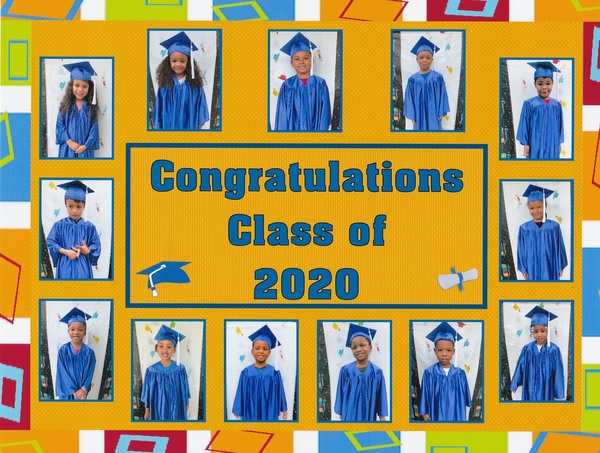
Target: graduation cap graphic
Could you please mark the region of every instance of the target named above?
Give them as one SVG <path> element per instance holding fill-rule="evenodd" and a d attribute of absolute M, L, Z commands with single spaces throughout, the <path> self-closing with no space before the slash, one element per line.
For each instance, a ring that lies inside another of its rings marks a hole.
<path fill-rule="evenodd" d="M 157 297 L 156 285 L 163 283 L 189 283 L 190 281 L 189 277 L 182 267 L 192 262 L 166 261 L 162 261 L 137 273 L 139 274 L 148 276 L 148 286 L 152 291 L 153 297 Z"/>

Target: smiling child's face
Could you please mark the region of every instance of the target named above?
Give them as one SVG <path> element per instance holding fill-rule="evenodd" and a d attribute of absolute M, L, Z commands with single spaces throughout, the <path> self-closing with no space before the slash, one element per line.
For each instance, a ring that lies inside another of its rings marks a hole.
<path fill-rule="evenodd" d="M 548 334 L 548 330 L 546 326 L 544 325 L 535 325 L 531 327 L 531 332 L 535 340 L 537 345 L 543 345 L 546 343 Z"/>
<path fill-rule="evenodd" d="M 372 345 L 369 344 L 369 340 L 363 336 L 356 336 L 351 342 L 350 346 L 353 355 L 355 359 L 359 362 L 363 362 L 367 361 L 372 350 Z"/>
<path fill-rule="evenodd" d="M 529 202 L 527 203 L 530 215 L 534 221 L 535 222 L 541 222 L 543 221 L 544 211 L 544 202 L 540 200 L 536 200 L 538 201 Z"/>
<path fill-rule="evenodd" d="M 296 71 L 296 75 L 301 78 L 307 78 L 310 76 L 310 72 L 312 65 L 312 60 L 311 53 L 307 51 L 299 51 L 294 54 L 291 59 L 291 65 L 294 69 Z"/>
<path fill-rule="evenodd" d="M 420 52 L 419 52 L 416 59 L 418 64 L 421 71 L 421 72 L 425 72 L 429 71 L 433 59 L 433 55 L 429 51 L 425 50 Z"/>
<path fill-rule="evenodd" d="M 83 101 L 88 94 L 89 88 L 89 84 L 87 81 L 79 80 L 74 79 L 72 85 L 72 90 L 75 97 L 77 101 Z"/>
<path fill-rule="evenodd" d="M 169 340 L 160 340 L 156 346 L 156 352 L 158 353 L 159 357 L 162 362 L 170 361 L 172 356 L 175 354 L 176 350 L 173 343 Z"/>
<path fill-rule="evenodd" d="M 82 322 L 77 321 L 69 324 L 68 329 L 68 333 L 72 343 L 75 344 L 81 344 L 85 335 L 86 331 L 86 324 Z"/>
<path fill-rule="evenodd" d="M 270 355 L 271 351 L 268 343 L 264 341 L 260 340 L 255 340 L 252 346 L 251 353 L 254 358 L 256 363 L 261 365 L 266 363 L 266 361 Z"/>
<path fill-rule="evenodd" d="M 176 76 L 180 79 L 185 75 L 188 59 L 187 55 L 180 52 L 173 52 L 169 55 L 169 59 L 171 67 Z"/>

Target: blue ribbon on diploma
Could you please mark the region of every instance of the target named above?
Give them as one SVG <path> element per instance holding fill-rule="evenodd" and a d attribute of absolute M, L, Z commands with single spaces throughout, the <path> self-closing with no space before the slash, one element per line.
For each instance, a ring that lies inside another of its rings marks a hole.
<path fill-rule="evenodd" d="M 455 267 L 451 267 L 450 269 L 452 274 L 457 274 L 459 278 L 458 288 L 461 292 L 463 290 L 463 286 L 462 285 L 463 281 L 463 277 L 462 273 L 458 273 L 455 271 Z"/>

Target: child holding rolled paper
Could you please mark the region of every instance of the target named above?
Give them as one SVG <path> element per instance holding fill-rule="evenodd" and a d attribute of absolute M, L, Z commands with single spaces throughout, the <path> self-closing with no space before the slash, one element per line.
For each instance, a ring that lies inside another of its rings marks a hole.
<path fill-rule="evenodd" d="M 531 319 L 530 331 L 534 340 L 523 347 L 511 382 L 511 391 L 515 393 L 518 387 L 522 385 L 522 401 L 551 401 L 564 398 L 564 375 L 561 351 L 556 344 L 550 342 L 549 329 L 549 323 L 558 316 L 540 307 L 536 306 L 524 316 Z"/>
<path fill-rule="evenodd" d="M 274 334 L 268 326 L 266 324 L 248 337 L 252 342 L 251 353 L 254 359 L 255 363 L 243 369 L 240 376 L 232 410 L 236 418 L 242 418 L 247 421 L 278 421 L 281 412 L 282 419 L 287 421 L 287 405 L 281 373 L 277 368 L 267 363 L 271 350 L 281 345 L 277 340 Z"/>
<path fill-rule="evenodd" d="M 186 369 L 178 360 L 174 364 L 172 357 L 176 354 L 178 344 L 186 337 L 173 329 L 162 325 L 154 339 L 158 342 L 154 348 L 161 360 L 147 368 L 144 377 L 141 399 L 145 405 L 144 420 L 186 420 L 190 397 L 191 397 Z"/>
<path fill-rule="evenodd" d="M 334 410 L 340 417 L 342 421 L 374 421 L 378 419 L 384 421 L 389 414 L 388 410 L 386 386 L 383 371 L 368 359 L 372 350 L 372 340 L 377 331 L 357 324 L 350 324 L 345 346 L 350 348 L 356 361 L 342 367 L 339 375 Z"/>
<path fill-rule="evenodd" d="M 467 421 L 466 408 L 472 405 L 470 392 L 465 371 L 450 363 L 455 353 L 455 344 L 463 338 L 446 322 L 442 322 L 425 337 L 434 343 L 434 352 L 439 362 L 425 369 L 422 379 L 419 411 L 425 421 Z"/>
<path fill-rule="evenodd" d="M 554 191 L 530 184 L 523 194 L 527 199 L 527 204 L 532 220 L 522 224 L 519 229 L 517 252 L 517 268 L 526 280 L 559 280 L 568 262 L 563 239 L 559 223 L 546 218 L 547 199 Z"/>

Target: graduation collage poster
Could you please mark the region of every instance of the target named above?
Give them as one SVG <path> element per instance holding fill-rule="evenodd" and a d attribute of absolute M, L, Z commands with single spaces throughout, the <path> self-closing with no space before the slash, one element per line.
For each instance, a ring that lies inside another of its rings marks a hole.
<path fill-rule="evenodd" d="M 419 0 L 255 0 L 244 2 L 177 0 L 59 0 L 49 1 L 1 0 L 0 167 L 0 453 L 252 452 L 506 453 L 600 451 L 600 2 L 589 0 Z"/>

